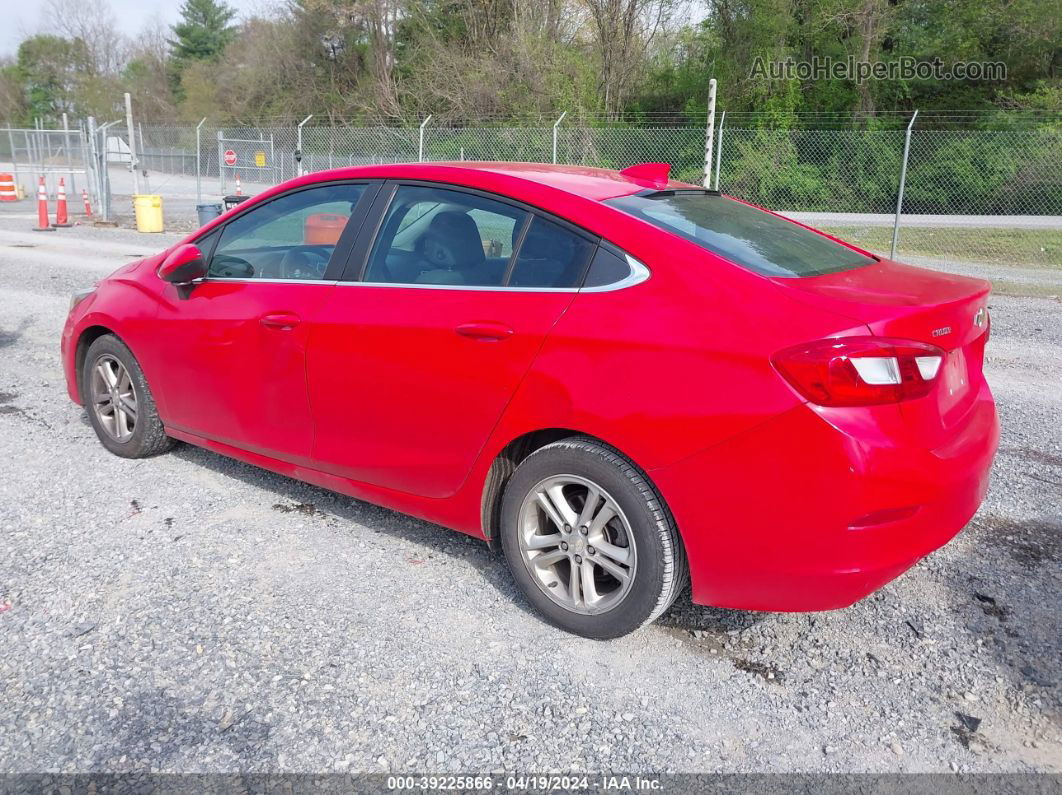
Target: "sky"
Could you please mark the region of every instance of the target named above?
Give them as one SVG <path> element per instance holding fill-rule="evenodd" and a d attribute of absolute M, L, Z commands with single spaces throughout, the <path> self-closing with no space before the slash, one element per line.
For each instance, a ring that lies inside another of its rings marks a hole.
<path fill-rule="evenodd" d="M 48 29 L 45 0 L 0 0 L 0 56 L 13 56 L 23 38 Z M 173 24 L 178 18 L 182 0 L 107 0 L 117 19 L 122 32 L 126 34 L 136 34 L 156 18 L 168 25 Z M 227 0 L 229 5 L 236 8 L 240 17 L 273 4 L 268 0 Z"/>

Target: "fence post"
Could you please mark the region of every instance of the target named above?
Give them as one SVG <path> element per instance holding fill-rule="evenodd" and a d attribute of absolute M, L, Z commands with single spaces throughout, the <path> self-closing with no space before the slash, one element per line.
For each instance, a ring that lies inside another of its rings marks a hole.
<path fill-rule="evenodd" d="M 297 176 L 301 176 L 305 173 L 302 167 L 302 150 L 303 146 L 302 131 L 303 127 L 314 115 L 310 114 L 297 125 L 297 138 L 296 149 L 294 156 L 297 163 Z"/>
<path fill-rule="evenodd" d="M 709 91 L 707 115 L 707 124 L 705 154 L 705 175 L 703 185 L 706 189 L 711 189 L 711 183 L 712 159 L 713 145 L 717 82 L 715 78 L 709 79 Z"/>
<path fill-rule="evenodd" d="M 558 128 L 566 115 L 566 111 L 563 111 L 561 115 L 557 119 L 553 125 L 552 132 L 552 163 L 557 164 L 558 146 Z"/>
<path fill-rule="evenodd" d="M 17 185 L 21 185 L 21 178 L 18 165 L 15 145 L 15 141 L 12 128 L 8 127 L 7 131 L 11 150 L 12 166 L 14 174 L 14 178 Z"/>
<path fill-rule="evenodd" d="M 419 127 L 419 137 L 418 158 L 418 162 L 424 162 L 424 144 L 425 128 L 432 117 L 430 113 L 423 121 Z"/>
<path fill-rule="evenodd" d="M 73 161 L 70 146 L 68 113 L 62 112 L 62 122 L 64 134 L 63 139 L 63 145 L 67 166 L 67 175 L 70 185 L 69 190 L 71 195 L 76 195 L 76 191 L 75 176 L 73 172 Z"/>
<path fill-rule="evenodd" d="M 130 151 L 130 166 L 133 176 L 134 197 L 140 194 L 139 183 L 138 163 L 136 155 L 136 141 L 135 143 L 131 99 L 131 94 L 126 91 L 125 96 L 126 119 L 128 138 L 128 147 Z"/>
<path fill-rule="evenodd" d="M 149 158 L 150 156 L 146 151 L 144 144 L 142 122 L 138 122 L 137 127 L 137 144 L 143 163 L 142 174 L 144 182 L 144 188 L 146 195 L 151 193 L 148 171 L 150 162 Z M 138 168 L 142 165 L 139 158 L 137 164 Z"/>
<path fill-rule="evenodd" d="M 899 227 L 905 184 L 906 173 L 908 162 L 912 129 L 919 112 L 916 108 L 906 129 L 904 146 L 897 197 L 893 232 L 890 255 L 890 259 L 895 259 L 898 241 Z"/>
<path fill-rule="evenodd" d="M 206 120 L 205 116 L 196 127 L 196 187 L 197 205 L 202 203 L 201 180 L 201 129 Z"/>
<path fill-rule="evenodd" d="M 86 118 L 86 129 L 88 153 L 86 162 L 91 162 L 91 169 L 85 178 L 90 181 L 91 189 L 93 193 L 97 212 L 102 215 L 102 208 L 98 157 L 96 151 L 96 126 L 94 117 L 90 116 Z"/>
<path fill-rule="evenodd" d="M 223 197 L 226 192 L 225 166 L 224 164 L 223 143 L 224 131 L 220 129 L 217 132 L 217 154 L 219 169 L 220 191 Z"/>
<path fill-rule="evenodd" d="M 715 145 L 716 151 L 714 182 L 714 190 L 718 192 L 719 187 L 721 164 L 721 157 L 725 119 L 726 111 L 723 111 L 720 117 L 720 121 L 718 131 L 718 138 Z"/>

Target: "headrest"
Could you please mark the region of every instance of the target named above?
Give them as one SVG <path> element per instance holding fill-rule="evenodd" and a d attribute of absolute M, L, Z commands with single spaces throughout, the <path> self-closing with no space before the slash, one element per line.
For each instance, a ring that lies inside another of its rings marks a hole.
<path fill-rule="evenodd" d="M 422 255 L 435 266 L 444 268 L 459 265 L 463 267 L 480 265 L 486 260 L 478 227 L 473 219 L 465 213 L 456 211 L 443 211 L 433 217 L 426 232 L 419 241 Z"/>

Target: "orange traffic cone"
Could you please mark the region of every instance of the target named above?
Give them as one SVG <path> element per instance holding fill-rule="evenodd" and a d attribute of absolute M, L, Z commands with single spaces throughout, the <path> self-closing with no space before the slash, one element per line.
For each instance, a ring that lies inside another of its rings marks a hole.
<path fill-rule="evenodd" d="M 242 196 L 242 190 L 241 183 L 239 173 L 235 173 L 235 195 Z"/>
<path fill-rule="evenodd" d="M 18 194 L 13 175 L 6 173 L 0 174 L 0 201 L 9 202 L 18 200 Z"/>
<path fill-rule="evenodd" d="M 69 221 L 64 178 L 60 178 L 57 190 L 57 202 L 56 221 L 52 227 L 69 227 L 73 225 Z"/>
<path fill-rule="evenodd" d="M 84 207 L 84 213 L 87 218 L 92 218 L 92 210 L 89 198 L 87 192 L 87 190 L 83 188 L 82 192 L 82 196 Z"/>
<path fill-rule="evenodd" d="M 34 227 L 34 231 L 54 231 L 54 228 L 49 223 L 47 194 L 45 184 L 45 180 L 42 175 L 39 179 L 38 198 L 38 227 Z"/>

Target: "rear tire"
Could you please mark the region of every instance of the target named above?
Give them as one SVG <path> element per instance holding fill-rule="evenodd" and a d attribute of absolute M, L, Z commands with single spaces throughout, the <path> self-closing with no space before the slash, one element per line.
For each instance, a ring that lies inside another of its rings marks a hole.
<path fill-rule="evenodd" d="M 116 335 L 106 334 L 93 341 L 86 354 L 81 381 L 82 398 L 92 425 L 103 446 L 116 455 L 128 458 L 142 458 L 168 451 L 176 442 L 167 436 L 142 370 L 129 348 Z"/>
<path fill-rule="evenodd" d="M 515 580 L 527 598 L 553 625 L 588 638 L 609 639 L 625 635 L 656 619 L 671 605 L 686 583 L 687 572 L 684 548 L 672 518 L 658 493 L 642 472 L 616 449 L 587 437 L 572 437 L 544 446 L 522 461 L 506 486 L 502 500 L 500 533 L 503 549 Z"/>

